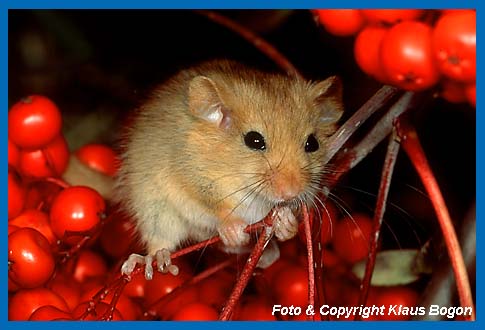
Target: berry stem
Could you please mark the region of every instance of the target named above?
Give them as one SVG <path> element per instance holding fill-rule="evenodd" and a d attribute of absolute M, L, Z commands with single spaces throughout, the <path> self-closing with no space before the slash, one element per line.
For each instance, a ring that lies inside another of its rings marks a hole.
<path fill-rule="evenodd" d="M 365 135 L 363 139 L 351 147 L 343 149 L 337 154 L 334 167 L 337 169 L 326 179 L 326 189 L 322 192 L 326 195 L 335 185 L 341 177 L 343 175 L 356 166 L 361 161 L 387 136 L 392 132 L 393 122 L 403 113 L 417 104 L 422 99 L 420 95 L 410 92 L 406 92 L 378 121 L 369 132 Z M 333 141 L 330 149 L 334 148 Z M 342 134 L 346 133 L 345 130 Z"/>
<path fill-rule="evenodd" d="M 397 133 L 401 139 L 401 143 L 405 151 L 419 175 L 430 198 L 436 213 L 446 245 L 452 266 L 455 275 L 460 303 L 462 307 L 472 307 L 472 315 L 467 319 L 475 321 L 474 303 L 469 280 L 465 264 L 461 250 L 453 224 L 442 194 L 422 148 L 417 133 L 413 127 L 408 124 L 405 120 L 397 120 L 396 125 Z"/>
<path fill-rule="evenodd" d="M 286 57 L 273 46 L 250 30 L 249 29 L 230 19 L 213 11 L 207 10 L 195 10 L 195 12 L 222 26 L 224 26 L 249 42 L 256 48 L 277 64 L 282 69 L 291 76 L 297 77 L 301 77 L 300 73 Z"/>
<path fill-rule="evenodd" d="M 308 304 L 315 307 L 315 289 L 316 291 L 315 282 L 315 268 L 319 267 L 314 261 L 313 248 L 311 231 L 310 224 L 309 213 L 305 204 L 302 208 L 303 214 L 303 219 L 304 229 L 306 240 L 307 249 L 308 273 Z M 307 315 L 307 320 L 315 320 L 315 316 Z"/>
<path fill-rule="evenodd" d="M 393 99 L 399 94 L 399 90 L 397 88 L 389 86 L 383 86 L 365 103 L 333 134 L 328 143 L 328 151 L 321 163 L 325 164 L 332 159 L 335 154 L 340 151 L 344 144 L 367 119 L 378 110 L 382 109 L 385 105 Z M 388 133 L 393 128 L 390 124 L 388 127 Z M 381 123 L 374 126 L 377 127 L 376 128 L 386 123 Z"/>
<path fill-rule="evenodd" d="M 171 259 L 174 259 L 198 250 L 204 249 L 205 248 L 216 243 L 220 242 L 221 240 L 219 236 L 214 236 L 214 237 L 179 250 L 171 254 Z M 248 233 L 258 229 L 264 227 L 264 220 L 263 220 L 251 225 L 250 225 L 245 228 L 245 232 Z"/>
<path fill-rule="evenodd" d="M 373 219 L 373 234 L 369 243 L 369 251 L 364 276 L 362 280 L 359 298 L 358 305 L 365 305 L 367 300 L 369 289 L 376 260 L 377 250 L 380 238 L 380 232 L 383 221 L 384 214 L 386 209 L 388 195 L 392 177 L 400 147 L 396 131 L 393 131 L 393 133 L 390 137 L 386 154 L 378 193 L 376 206 Z M 357 314 L 354 319 L 359 320 L 361 319 L 361 315 Z"/>
<path fill-rule="evenodd" d="M 313 253 L 315 276 L 315 286 L 316 294 L 314 303 L 316 304 L 313 306 L 321 306 L 326 303 L 326 302 L 323 273 L 323 256 L 322 251 L 323 247 L 322 236 L 318 234 L 319 239 L 313 240 Z M 312 233 L 319 233 L 322 229 L 322 224 L 321 217 L 319 217 L 318 222 L 315 216 L 315 209 L 310 209 L 309 216 L 310 223 L 313 224 Z M 321 320 L 325 319 L 329 316 L 324 316 L 319 313 L 315 316 Z M 328 198 L 324 195 L 320 193 L 319 199 L 324 201 Z"/>
<path fill-rule="evenodd" d="M 272 216 L 268 216 L 264 219 L 265 225 L 256 244 L 247 260 L 246 264 L 243 269 L 241 274 L 238 279 L 219 317 L 219 320 L 225 321 L 229 320 L 235 307 L 248 283 L 251 278 L 255 268 L 263 252 L 265 247 L 273 235 L 274 231 L 274 227 L 272 225 Z M 273 212 L 269 213 L 273 215 Z"/>

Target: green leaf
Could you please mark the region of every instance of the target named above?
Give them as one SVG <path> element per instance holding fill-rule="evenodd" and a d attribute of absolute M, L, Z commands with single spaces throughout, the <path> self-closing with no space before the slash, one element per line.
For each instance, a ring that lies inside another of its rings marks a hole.
<path fill-rule="evenodd" d="M 376 286 L 386 286 L 405 285 L 414 282 L 419 279 L 422 274 L 430 272 L 430 266 L 421 250 L 405 249 L 403 250 L 392 250 L 382 251 L 377 254 L 375 267 L 371 281 L 371 285 Z M 355 264 L 352 270 L 355 276 L 362 280 L 364 275 L 367 259 Z"/>

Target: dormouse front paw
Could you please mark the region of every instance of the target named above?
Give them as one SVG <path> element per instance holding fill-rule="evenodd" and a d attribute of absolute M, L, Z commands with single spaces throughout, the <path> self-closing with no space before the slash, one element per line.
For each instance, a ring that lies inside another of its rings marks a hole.
<path fill-rule="evenodd" d="M 228 247 L 238 247 L 243 246 L 249 243 L 250 239 L 250 235 L 244 232 L 245 228 L 247 227 L 247 223 L 241 219 L 234 218 L 232 219 L 227 219 L 221 223 L 218 229 L 219 235 L 224 245 Z"/>
<path fill-rule="evenodd" d="M 128 258 L 123 264 L 121 268 L 121 274 L 130 276 L 133 272 L 137 265 L 145 265 L 145 278 L 150 281 L 153 277 L 153 268 L 152 264 L 153 260 L 153 256 L 149 255 L 144 256 L 137 254 L 131 254 Z M 168 249 L 159 249 L 155 254 L 155 259 L 157 263 L 157 270 L 162 273 L 170 273 L 175 276 L 178 275 L 179 270 L 177 266 L 173 265 L 171 261 L 170 252 Z"/>
<path fill-rule="evenodd" d="M 274 217 L 275 236 L 281 241 L 285 241 L 291 239 L 297 234 L 298 230 L 298 221 L 289 207 L 282 207 L 275 210 L 276 213 Z"/>

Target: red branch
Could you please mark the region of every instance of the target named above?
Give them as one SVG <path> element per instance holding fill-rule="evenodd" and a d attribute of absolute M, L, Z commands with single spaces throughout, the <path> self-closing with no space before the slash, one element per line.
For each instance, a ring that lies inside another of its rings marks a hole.
<path fill-rule="evenodd" d="M 214 236 L 214 237 L 179 250 L 171 254 L 171 259 L 174 259 L 198 250 L 200 250 L 205 248 L 216 243 L 220 242 L 221 240 L 219 236 Z M 264 227 L 264 223 L 265 219 L 254 224 L 250 225 L 245 228 L 245 232 L 248 233 L 253 232 L 258 229 Z M 155 263 L 154 266 L 155 268 Z"/>
<path fill-rule="evenodd" d="M 113 297 L 109 305 L 111 307 L 101 316 L 101 320 L 104 320 L 109 321 L 113 320 L 113 315 L 116 308 L 117 303 L 124 289 L 128 282 L 126 281 L 121 281 L 121 283 L 115 289 L 113 293 Z"/>
<path fill-rule="evenodd" d="M 400 93 L 397 88 L 390 86 L 383 86 L 363 105 L 333 134 L 328 143 L 328 151 L 321 163 L 325 164 L 332 159 L 335 154 L 342 148 L 345 143 L 368 118 L 378 110 L 382 109 L 385 106 Z M 391 125 L 388 125 L 389 133 L 391 129 Z"/>
<path fill-rule="evenodd" d="M 399 98 L 399 99 L 379 120 L 373 127 L 364 137 L 361 141 L 350 147 L 342 149 L 336 156 L 333 162 L 335 170 L 326 177 L 325 186 L 322 193 L 326 196 L 331 189 L 333 188 L 343 175 L 356 166 L 361 161 L 382 141 L 392 132 L 392 127 L 393 123 L 399 116 L 417 103 L 421 98 L 417 95 L 411 92 L 407 92 Z M 332 141 L 329 148 L 331 152 L 335 147 L 336 139 L 332 137 Z M 365 107 L 361 107 L 358 112 L 359 112 Z M 341 134 L 347 134 L 346 130 Z M 339 129 L 336 134 L 342 130 Z"/>
<path fill-rule="evenodd" d="M 228 18 L 215 12 L 206 10 L 197 10 L 194 12 L 206 17 L 212 21 L 231 30 L 252 44 L 256 48 L 272 60 L 289 75 L 297 77 L 302 77 L 299 72 L 287 58 L 272 45 L 247 28 Z"/>
<path fill-rule="evenodd" d="M 214 236 L 214 237 L 187 247 L 183 248 L 172 253 L 170 256 L 172 260 L 196 251 L 204 249 L 209 246 L 217 243 L 221 241 L 220 236 Z M 254 232 L 256 230 L 265 226 L 265 222 L 270 220 L 264 219 L 254 224 L 250 225 L 245 228 L 246 233 Z M 142 272 L 144 272 L 145 266 L 137 265 L 133 271 L 130 275 L 121 275 L 117 280 L 121 277 L 128 281 L 130 280 L 130 277 L 137 275 Z M 153 268 L 157 269 L 156 259 L 152 264 Z"/>
<path fill-rule="evenodd" d="M 475 321 L 475 315 L 473 299 L 468 276 L 465 264 L 461 250 L 454 227 L 442 194 L 422 148 L 416 130 L 401 119 L 396 124 L 397 133 L 401 139 L 401 143 L 405 151 L 421 179 L 434 207 L 442 233 L 444 238 L 455 276 L 460 303 L 462 307 L 472 307 L 472 315 L 467 319 Z"/>
<path fill-rule="evenodd" d="M 365 305 L 367 299 L 372 276 L 375 264 L 377 252 L 380 236 L 380 232 L 387 203 L 387 199 L 398 153 L 400 148 L 399 141 L 398 143 L 395 130 L 390 137 L 387 151 L 384 163 L 378 194 L 376 207 L 373 220 L 373 235 L 371 240 L 369 243 L 369 252 L 364 275 L 362 282 L 358 305 Z M 359 320 L 362 316 L 357 313 L 354 320 Z"/>
<path fill-rule="evenodd" d="M 303 214 L 303 219 L 304 229 L 306 240 L 307 252 L 308 268 L 308 304 L 315 307 L 315 289 L 316 291 L 315 282 L 315 268 L 317 265 L 314 260 L 313 251 L 313 245 L 311 231 L 308 209 L 304 204 L 302 208 Z M 307 315 L 307 320 L 315 320 L 315 315 Z"/>
<path fill-rule="evenodd" d="M 255 268 L 263 252 L 265 247 L 273 235 L 274 231 L 274 227 L 272 225 L 272 217 L 270 216 L 265 218 L 265 222 L 266 226 L 264 227 L 256 244 L 247 260 L 246 264 L 243 269 L 220 315 L 219 320 L 225 321 L 229 320 L 235 307 L 248 283 L 251 278 Z"/>

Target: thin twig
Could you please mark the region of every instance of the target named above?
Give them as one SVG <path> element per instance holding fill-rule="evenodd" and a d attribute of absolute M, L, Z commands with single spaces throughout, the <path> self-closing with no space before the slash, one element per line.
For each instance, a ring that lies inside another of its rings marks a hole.
<path fill-rule="evenodd" d="M 171 259 L 174 259 L 198 250 L 203 249 L 209 246 L 217 243 L 221 241 L 220 237 L 218 235 L 209 239 L 195 244 L 179 250 L 171 254 Z M 244 231 L 247 233 L 253 232 L 258 229 L 263 227 L 264 225 L 264 220 L 263 220 L 256 223 L 247 226 Z"/>
<path fill-rule="evenodd" d="M 235 307 L 248 283 L 252 276 L 254 270 L 263 252 L 265 247 L 273 235 L 274 231 L 274 227 L 270 222 L 262 231 L 258 240 L 250 255 L 247 260 L 246 264 L 241 273 L 218 319 L 225 321 L 229 320 Z M 268 221 L 272 222 L 272 217 L 265 217 Z"/>
<path fill-rule="evenodd" d="M 382 109 L 387 103 L 398 95 L 400 91 L 396 88 L 391 86 L 383 86 L 340 127 L 330 139 L 327 145 L 328 151 L 321 163 L 325 164 L 340 150 L 347 141 L 364 122 L 373 114 L 378 110 Z M 392 128 L 389 124 L 389 133 Z"/>
<path fill-rule="evenodd" d="M 206 17 L 212 21 L 229 29 L 237 34 L 249 42 L 260 51 L 273 61 L 290 76 L 301 77 L 300 73 L 286 57 L 273 46 L 250 30 L 249 29 L 230 19 L 213 11 L 205 10 L 195 10 L 196 13 Z"/>
<path fill-rule="evenodd" d="M 373 127 L 362 140 L 351 147 L 344 149 L 337 154 L 334 166 L 337 170 L 327 177 L 326 178 L 326 186 L 323 192 L 326 195 L 336 184 L 341 177 L 343 175 L 356 166 L 361 161 L 387 136 L 391 133 L 394 120 L 407 110 L 413 106 L 421 97 L 411 92 L 406 92 L 383 116 Z"/>
<path fill-rule="evenodd" d="M 456 286 L 456 281 L 449 257 L 441 259 L 437 265 L 433 267 L 432 277 L 427 285 L 421 301 L 422 306 L 438 305 L 443 306 L 452 306 L 455 298 L 455 291 L 448 289 Z M 476 269 L 476 206 L 474 202 L 469 209 L 461 222 L 459 235 L 459 239 L 462 252 L 467 268 L 469 274 L 474 274 Z M 412 320 L 447 320 L 446 315 L 431 315 L 428 313 L 421 316 L 417 315 Z"/>
<path fill-rule="evenodd" d="M 116 306 L 121 295 L 124 289 L 128 282 L 126 281 L 122 281 L 120 285 L 115 288 L 113 293 L 113 297 L 109 304 L 110 308 L 101 316 L 100 320 L 110 321 L 113 320 L 113 316 L 115 309 L 116 311 Z"/>
<path fill-rule="evenodd" d="M 316 290 L 314 306 L 320 306 L 324 304 L 326 300 L 325 295 L 323 273 L 323 259 L 322 250 L 323 248 L 322 235 L 318 235 L 316 239 L 312 242 L 313 246 L 312 252 L 313 252 L 314 265 L 315 275 L 315 290 Z M 322 229 L 322 218 L 316 219 L 315 209 L 309 209 L 309 220 L 312 225 L 312 232 L 316 233 L 320 233 Z M 317 312 L 316 318 L 318 316 L 319 320 L 323 320 L 324 316 Z M 323 196 L 319 197 L 322 201 L 325 201 L 327 197 L 322 195 Z"/>
<path fill-rule="evenodd" d="M 308 304 L 315 307 L 315 289 L 316 291 L 315 282 L 315 268 L 317 266 L 314 260 L 313 251 L 310 223 L 308 210 L 305 204 L 302 208 L 303 214 L 303 219 L 304 229 L 306 240 L 307 249 L 308 271 Z M 313 320 L 315 319 L 314 315 L 307 315 L 307 320 Z"/>
<path fill-rule="evenodd" d="M 390 187 L 392 177 L 400 147 L 395 130 L 390 137 L 387 151 L 385 159 L 380 184 L 373 221 L 373 235 L 369 244 L 369 251 L 364 276 L 362 280 L 359 298 L 358 305 L 365 305 L 367 299 L 372 276 L 374 269 L 379 241 L 381 228 L 387 203 L 387 199 Z M 362 316 L 357 313 L 354 320 L 359 320 Z"/>
<path fill-rule="evenodd" d="M 475 315 L 473 299 L 469 280 L 465 264 L 461 250 L 453 224 L 445 202 L 433 173 L 429 165 L 421 145 L 415 129 L 402 120 L 399 120 L 396 125 L 397 131 L 401 139 L 401 143 L 405 151 L 421 179 L 430 198 L 439 222 L 446 245 L 452 266 L 455 275 L 460 303 L 462 307 L 472 307 L 472 315 L 467 319 L 475 321 Z"/>
<path fill-rule="evenodd" d="M 181 249 L 171 253 L 170 257 L 172 260 L 196 251 L 204 249 L 211 245 L 213 245 L 221 241 L 220 237 L 218 235 L 211 238 L 195 244 Z M 265 222 L 268 217 L 267 218 L 246 227 L 244 231 L 247 233 L 253 232 L 256 230 L 265 226 Z M 137 275 L 142 272 L 144 272 L 145 266 L 143 265 L 137 265 L 133 271 L 130 275 L 119 275 L 129 281 L 131 277 Z M 153 268 L 157 270 L 157 264 L 155 259 L 152 264 Z"/>

